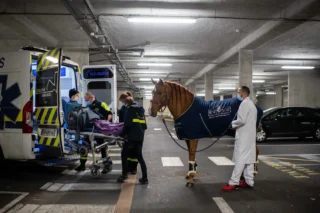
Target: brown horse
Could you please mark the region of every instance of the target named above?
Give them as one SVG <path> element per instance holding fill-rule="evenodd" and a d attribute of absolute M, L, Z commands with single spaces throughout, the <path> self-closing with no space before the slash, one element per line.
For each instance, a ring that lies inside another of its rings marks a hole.
<path fill-rule="evenodd" d="M 162 112 L 167 106 L 174 119 L 176 119 L 181 116 L 185 112 L 186 112 L 191 105 L 194 99 L 194 94 L 187 89 L 180 85 L 176 83 L 168 81 L 164 81 L 160 78 L 159 82 L 152 80 L 153 84 L 155 84 L 155 88 L 152 92 L 154 98 L 150 101 L 151 105 L 149 111 L 150 116 L 155 117 L 157 116 L 158 112 Z M 185 140 L 189 151 L 189 170 L 186 179 L 188 180 L 187 185 L 193 186 L 197 168 L 196 159 L 196 153 L 198 142 L 198 140 Z M 257 158 L 258 159 L 259 150 L 257 146 Z M 255 166 L 255 174 L 257 170 L 257 166 Z M 243 174 L 241 178 L 243 180 Z"/>

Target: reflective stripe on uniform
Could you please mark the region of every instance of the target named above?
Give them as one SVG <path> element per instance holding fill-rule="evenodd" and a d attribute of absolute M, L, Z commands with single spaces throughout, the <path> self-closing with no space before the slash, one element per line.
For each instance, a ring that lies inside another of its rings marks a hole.
<path fill-rule="evenodd" d="M 147 122 L 145 120 L 135 119 L 133 119 L 133 123 L 138 123 L 145 124 Z"/>
<path fill-rule="evenodd" d="M 87 156 L 80 156 L 80 159 L 83 160 L 87 160 Z"/>
<path fill-rule="evenodd" d="M 134 162 L 138 162 L 138 159 L 136 158 L 127 158 L 128 161 Z"/>
<path fill-rule="evenodd" d="M 108 105 L 104 102 L 102 102 L 101 105 L 101 107 L 108 111 L 110 111 L 110 109 Z"/>

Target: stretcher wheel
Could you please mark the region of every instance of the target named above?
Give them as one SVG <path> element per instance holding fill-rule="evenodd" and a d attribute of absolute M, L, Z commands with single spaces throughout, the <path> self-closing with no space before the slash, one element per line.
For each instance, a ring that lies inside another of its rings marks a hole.
<path fill-rule="evenodd" d="M 97 176 L 101 174 L 100 170 L 98 169 L 91 169 L 91 173 L 93 176 Z"/>
<path fill-rule="evenodd" d="M 88 152 L 89 152 L 88 148 L 84 147 L 86 146 L 83 146 L 79 147 L 78 153 L 79 152 L 81 156 L 87 156 Z"/>

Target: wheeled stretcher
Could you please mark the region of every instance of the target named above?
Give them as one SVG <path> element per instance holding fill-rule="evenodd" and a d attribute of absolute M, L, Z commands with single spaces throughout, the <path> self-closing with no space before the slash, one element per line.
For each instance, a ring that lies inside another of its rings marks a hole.
<path fill-rule="evenodd" d="M 105 164 L 103 164 L 103 159 L 99 159 L 97 158 L 97 154 L 101 152 L 101 149 L 105 148 L 107 151 L 109 145 L 113 145 L 117 144 L 120 148 L 122 145 L 122 139 L 119 137 L 107 135 L 102 134 L 98 132 L 97 133 L 93 127 L 92 131 L 88 131 L 80 132 L 80 143 L 73 138 L 75 131 L 66 129 L 67 136 L 65 140 L 65 141 L 70 148 L 80 154 L 80 158 L 82 157 L 86 157 L 90 151 L 92 154 L 93 162 L 89 167 L 93 176 L 97 176 L 101 174 L 101 169 L 105 168 Z M 105 142 L 99 145 L 97 145 L 94 141 L 98 138 L 102 138 Z M 112 171 L 112 161 L 109 163 L 111 163 L 108 167 L 108 173 Z M 107 153 L 107 158 L 108 156 L 108 151 Z"/>

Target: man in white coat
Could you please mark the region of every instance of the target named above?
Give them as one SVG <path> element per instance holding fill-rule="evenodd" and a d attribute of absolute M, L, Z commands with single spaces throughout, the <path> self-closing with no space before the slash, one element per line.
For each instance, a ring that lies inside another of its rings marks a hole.
<path fill-rule="evenodd" d="M 232 122 L 232 128 L 236 130 L 234 151 L 233 156 L 233 161 L 235 165 L 232 175 L 228 185 L 222 187 L 222 191 L 230 191 L 235 190 L 239 187 L 244 188 L 252 188 L 254 184 L 254 164 L 256 160 L 256 133 L 257 111 L 255 104 L 251 100 L 249 96 L 250 92 L 249 87 L 243 86 L 238 89 L 238 93 L 237 98 L 242 101 L 239 108 L 237 115 L 237 119 Z M 244 174 L 245 181 L 239 184 L 242 171 Z"/>

